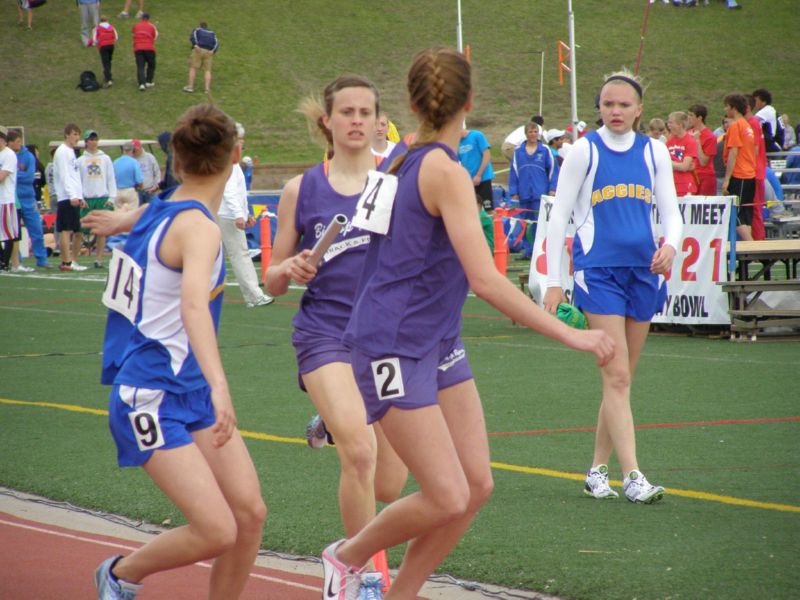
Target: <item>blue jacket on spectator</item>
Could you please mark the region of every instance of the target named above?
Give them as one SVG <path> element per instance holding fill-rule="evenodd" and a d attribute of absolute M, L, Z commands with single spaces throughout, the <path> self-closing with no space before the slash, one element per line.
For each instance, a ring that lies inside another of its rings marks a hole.
<path fill-rule="evenodd" d="M 521 144 L 516 150 L 514 154 L 509 175 L 509 196 L 518 195 L 520 200 L 537 200 L 543 195 L 548 194 L 550 190 L 556 190 L 559 173 L 558 164 L 549 149 L 542 142 L 538 142 L 536 150 L 532 154 L 528 154 L 525 143 Z"/>
<path fill-rule="evenodd" d="M 198 46 L 203 49 L 212 51 L 216 53 L 219 46 L 219 42 L 217 37 L 213 31 L 200 27 L 196 27 L 190 36 L 190 41 L 193 47 Z"/>
<path fill-rule="evenodd" d="M 800 143 L 790 149 L 789 152 L 794 153 L 788 155 L 786 159 L 786 168 L 800 168 Z M 791 184 L 800 184 L 800 172 L 784 172 L 781 176 L 781 183 L 788 185 Z"/>
<path fill-rule="evenodd" d="M 17 156 L 18 167 L 17 171 L 16 188 L 16 193 L 19 200 L 23 205 L 34 205 L 36 201 L 36 197 L 34 188 L 34 184 L 36 173 L 36 157 L 23 145 Z"/>

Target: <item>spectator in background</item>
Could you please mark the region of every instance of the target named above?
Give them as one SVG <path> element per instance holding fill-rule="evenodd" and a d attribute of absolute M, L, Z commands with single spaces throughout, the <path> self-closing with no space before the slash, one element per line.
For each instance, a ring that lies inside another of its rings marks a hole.
<path fill-rule="evenodd" d="M 518 147 L 513 156 L 509 176 L 509 193 L 512 199 L 518 199 L 520 208 L 523 212 L 519 215 L 528 222 L 527 231 L 522 243 L 524 258 L 530 258 L 532 254 L 532 246 L 535 235 L 539 213 L 541 194 L 555 194 L 559 171 L 558 162 L 546 146 L 539 141 L 538 125 L 532 121 L 525 125 L 526 142 Z"/>
<path fill-rule="evenodd" d="M 170 144 L 171 134 L 169 131 L 165 131 L 158 135 L 157 139 L 160 147 L 166 156 L 165 166 L 162 179 L 159 183 L 159 189 L 166 190 L 178 185 L 178 181 L 175 179 L 173 171 L 173 156 L 172 149 Z"/>
<path fill-rule="evenodd" d="M 56 226 L 59 232 L 59 244 L 61 255 L 60 271 L 83 271 L 88 268 L 77 263 L 77 259 L 82 243 L 82 235 L 80 221 L 80 208 L 85 207 L 81 179 L 78 167 L 75 149 L 80 139 L 81 131 L 77 125 L 69 123 L 64 128 L 64 142 L 56 149 L 53 160 L 53 171 L 54 187 L 58 200 Z"/>
<path fill-rule="evenodd" d="M 714 132 L 716 136 L 716 153 L 713 160 L 716 182 L 716 195 L 722 195 L 722 188 L 726 170 L 726 164 L 723 155 L 725 139 L 725 135 L 732 121 L 728 117 L 724 117 L 720 128 Z M 716 135 L 718 130 L 720 133 Z"/>
<path fill-rule="evenodd" d="M 658 118 L 652 118 L 648 124 L 648 130 L 647 135 L 652 138 L 661 141 L 662 143 L 666 143 L 666 138 L 665 134 L 666 130 L 666 125 L 662 119 Z"/>
<path fill-rule="evenodd" d="M 563 159 L 559 155 L 559 151 L 568 138 L 565 130 L 557 129 L 549 129 L 545 134 L 545 141 L 549 147 L 552 154 L 557 161 L 559 166 L 563 163 Z"/>
<path fill-rule="evenodd" d="M 117 194 L 115 200 L 115 208 L 118 210 L 127 211 L 136 209 L 139 204 L 139 198 L 137 190 L 142 188 L 143 176 L 139 163 L 133 156 L 133 143 L 130 142 L 123 145 L 123 154 L 113 162 L 115 178 L 117 186 Z"/>
<path fill-rule="evenodd" d="M 18 160 L 14 152 L 8 145 L 8 137 L 9 133 L 5 127 L 0 127 L 0 242 L 2 242 L 2 251 L 0 255 L 0 271 L 9 271 L 15 241 L 19 239 L 19 219 L 15 204 L 17 169 Z"/>
<path fill-rule="evenodd" d="M 118 39 L 118 32 L 108 21 L 106 17 L 101 16 L 99 24 L 94 30 L 92 34 L 92 45 L 98 48 L 103 69 L 104 80 L 103 87 L 108 88 L 113 85 L 111 65 L 116 42 Z"/>
<path fill-rule="evenodd" d="M 518 147 L 526 141 L 526 136 L 525 132 L 527 124 L 526 123 L 512 131 L 505 139 L 501 146 L 501 153 L 510 163 L 513 159 L 514 153 Z M 529 122 L 536 122 L 538 127 L 539 137 L 541 138 L 543 133 L 542 126 L 543 122 L 544 122 L 542 117 L 538 115 L 534 115 Z M 538 123 L 537 119 L 541 121 L 542 124 Z"/>
<path fill-rule="evenodd" d="M 202 21 L 192 32 L 189 39 L 192 46 L 189 62 L 188 84 L 184 86 L 183 91 L 189 93 L 193 93 L 197 69 L 202 69 L 204 73 L 204 86 L 206 95 L 210 92 L 210 88 L 212 77 L 212 64 L 214 54 L 218 51 L 219 45 L 219 40 L 213 31 L 209 30 L 206 22 Z"/>
<path fill-rule="evenodd" d="M 744 116 L 753 131 L 754 135 L 756 166 L 756 183 L 754 199 L 753 218 L 751 232 L 753 240 L 765 240 L 765 229 L 763 219 L 763 207 L 764 203 L 767 160 L 764 134 L 768 132 L 768 127 L 753 112 L 756 102 L 755 97 L 751 95 L 745 95 L 747 102 L 747 111 Z"/>
<path fill-rule="evenodd" d="M 384 159 L 390 155 L 396 144 L 387 139 L 388 132 L 389 120 L 387 113 L 382 111 L 379 115 L 376 124 L 375 132 L 371 147 L 372 155 L 380 157 Z"/>
<path fill-rule="evenodd" d="M 76 0 L 78 5 L 81 17 L 81 37 L 84 48 L 91 45 L 92 33 L 93 29 L 98 25 L 100 14 L 100 0 Z"/>
<path fill-rule="evenodd" d="M 714 167 L 714 160 L 717 150 L 717 141 L 712 131 L 706 126 L 707 110 L 706 106 L 701 104 L 693 104 L 688 110 L 689 132 L 694 139 L 697 147 L 697 159 L 695 167 L 695 172 L 698 182 L 697 195 L 712 196 L 716 195 L 716 177 Z"/>
<path fill-rule="evenodd" d="M 740 240 L 752 241 L 753 204 L 756 184 L 756 155 L 754 131 L 744 116 L 748 110 L 747 98 L 740 94 L 728 94 L 724 100 L 724 111 L 731 122 L 724 139 L 723 156 L 726 167 L 723 179 L 721 193 L 727 195 L 734 195 L 739 198 L 736 230 Z"/>
<path fill-rule="evenodd" d="M 252 186 L 253 168 L 253 159 L 249 156 L 244 156 L 241 161 L 240 166 L 242 169 L 245 178 L 245 182 L 246 188 L 249 192 Z"/>
<path fill-rule="evenodd" d="M 759 88 L 752 93 L 754 103 L 751 107 L 755 112 L 755 116 L 759 119 L 762 124 L 762 131 L 764 139 L 765 152 L 778 152 L 782 150 L 783 139 L 775 139 L 779 130 L 776 111 L 772 105 L 772 95 L 767 89 Z"/>
<path fill-rule="evenodd" d="M 130 8 L 133 0 L 125 0 L 123 11 L 119 13 L 118 17 L 125 19 L 129 17 L 130 13 Z M 144 12 L 144 0 L 138 0 L 139 10 L 136 15 L 136 18 L 140 18 Z"/>
<path fill-rule="evenodd" d="M 154 87 L 154 74 L 156 67 L 156 57 L 155 42 L 158 37 L 158 29 L 150 22 L 148 13 L 142 13 L 140 21 L 134 25 L 132 29 L 133 37 L 133 46 L 137 70 L 138 91 L 144 91 L 148 88 Z"/>
<path fill-rule="evenodd" d="M 800 144 L 798 144 L 789 149 L 790 154 L 786 157 L 786 169 L 800 169 Z M 781 175 L 780 180 L 783 185 L 800 185 L 800 172 L 784 172 Z M 800 190 L 792 190 L 791 194 L 796 194 L 800 193 Z"/>
<path fill-rule="evenodd" d="M 795 130 L 791 126 L 789 118 L 787 114 L 783 114 L 780 118 L 783 126 L 784 138 L 783 149 L 788 150 L 797 144 L 797 138 Z"/>
<path fill-rule="evenodd" d="M 161 179 L 161 174 L 160 167 L 157 160 L 152 153 L 145 151 L 139 139 L 132 139 L 133 150 L 132 155 L 139 164 L 142 175 L 142 186 L 139 190 L 139 204 L 146 204 L 158 192 Z"/>
<path fill-rule="evenodd" d="M 16 195 L 19 202 L 18 213 L 28 232 L 37 266 L 44 269 L 50 268 L 44 243 L 42 220 L 38 209 L 36 197 L 35 184 L 37 173 L 37 158 L 22 143 L 22 138 L 18 131 L 9 131 L 8 136 L 8 145 L 17 155 Z M 28 267 L 22 267 L 23 272 Z"/>
<path fill-rule="evenodd" d="M 230 261 L 247 308 L 270 305 L 275 299 L 261 291 L 257 274 L 248 250 L 245 229 L 255 224 L 255 218 L 250 214 L 245 179 L 241 168 L 237 162 L 233 167 L 224 189 L 222 201 L 217 214 L 217 222 L 220 228 L 225 254 Z M 244 140 L 245 131 L 241 123 L 236 123 L 237 139 L 240 155 Z"/>
<path fill-rule="evenodd" d="M 34 155 L 36 163 L 35 172 L 34 183 L 33 183 L 36 202 L 38 206 L 43 200 L 43 190 L 46 184 L 45 173 L 45 167 L 41 162 L 38 147 L 34 144 L 29 144 L 25 147 Z M 39 207 L 41 211 L 42 206 Z"/>
<path fill-rule="evenodd" d="M 676 195 L 680 197 L 690 194 L 697 194 L 697 182 L 694 170 L 697 157 L 697 145 L 694 137 L 686 132 L 688 121 L 687 114 L 681 111 L 677 111 L 670 114 L 667 122 L 667 126 L 671 134 L 666 143 L 672 162 L 673 176 L 675 184 Z"/>
<path fill-rule="evenodd" d="M 18 16 L 18 24 L 22 26 L 25 21 L 25 13 L 27 13 L 27 29 L 30 30 L 32 29 L 32 21 L 33 11 L 28 0 L 17 0 Z"/>
<path fill-rule="evenodd" d="M 86 207 L 81 210 L 81 219 L 93 210 L 112 210 L 117 192 L 116 182 L 113 164 L 109 156 L 99 149 L 99 137 L 96 131 L 90 129 L 84 133 L 85 151 L 77 161 L 78 168 L 80 173 L 84 199 Z M 106 244 L 106 237 L 102 235 L 97 235 L 95 241 L 96 257 L 94 263 L 95 268 L 103 268 L 103 260 Z M 90 230 L 86 229 L 82 232 L 87 235 Z"/>
<path fill-rule="evenodd" d="M 490 213 L 494 210 L 493 201 L 492 182 L 494 175 L 491 159 L 489 142 L 481 131 L 464 129 L 459 143 L 458 152 L 459 161 L 467 170 L 471 177 L 475 191 L 483 198 L 485 210 Z"/>

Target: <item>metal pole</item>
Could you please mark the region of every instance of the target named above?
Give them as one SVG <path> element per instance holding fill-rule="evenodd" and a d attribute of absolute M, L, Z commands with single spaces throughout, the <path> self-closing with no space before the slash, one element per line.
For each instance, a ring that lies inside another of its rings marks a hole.
<path fill-rule="evenodd" d="M 543 92 L 544 70 L 544 49 L 541 52 L 540 77 L 539 105 L 539 110 L 537 114 L 542 115 L 543 113 Z"/>
<path fill-rule="evenodd" d="M 573 144 L 577 139 L 577 125 L 578 121 L 577 112 L 576 70 L 575 63 L 575 47 L 574 24 L 574 15 L 572 11 L 572 0 L 568 0 L 568 24 L 570 52 L 570 82 L 571 104 L 572 134 Z"/>
<path fill-rule="evenodd" d="M 462 26 L 461 9 L 461 0 L 457 0 L 457 48 L 459 52 L 463 52 Z"/>

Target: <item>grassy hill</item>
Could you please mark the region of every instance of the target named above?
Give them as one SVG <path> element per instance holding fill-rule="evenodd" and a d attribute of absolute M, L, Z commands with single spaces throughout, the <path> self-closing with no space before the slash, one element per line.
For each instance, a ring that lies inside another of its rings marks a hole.
<path fill-rule="evenodd" d="M 17 26 L 14 2 L 2 3 L 0 18 L 6 25 L 0 44 L 0 77 L 3 83 L 0 123 L 25 125 L 28 140 L 41 145 L 60 137 L 64 124 L 73 120 L 83 128 L 95 128 L 105 137 L 151 137 L 171 127 L 181 112 L 204 96 L 180 92 L 187 79 L 188 35 L 200 20 L 206 20 L 222 41 L 214 66 L 213 99 L 248 129 L 248 153 L 270 163 L 317 160 L 320 151 L 309 141 L 304 120 L 294 109 L 303 96 L 316 92 L 339 73 L 349 71 L 369 76 L 382 90 L 384 105 L 402 131 L 415 125 L 405 105 L 405 74 L 413 52 L 430 45 L 456 45 L 456 0 L 411 0 L 389 3 L 313 0 L 240 0 L 236 3 L 184 0 L 146 3 L 160 31 L 155 89 L 137 92 L 130 29 L 135 21 L 116 18 L 123 0 L 104 1 L 104 11 L 121 33 L 114 58 L 114 88 L 88 94 L 75 89 L 81 70 L 102 71 L 97 50 L 80 46 L 80 17 L 73 1 L 53 0 L 35 11 L 32 31 Z M 712 0 L 709 7 L 675 8 L 658 2 L 651 6 L 640 72 L 649 84 L 644 117 L 662 116 L 698 101 L 709 105 L 711 125 L 720 122 L 724 94 L 766 87 L 773 92 L 776 108 L 796 121 L 800 114 L 800 64 L 797 59 L 797 0 L 741 0 L 745 10 L 727 11 L 719 0 Z M 476 74 L 476 105 L 469 125 L 484 130 L 497 152 L 505 134 L 539 110 L 540 51 L 545 52 L 543 110 L 547 127 L 565 127 L 570 117 L 569 84 L 558 87 L 557 40 L 568 41 L 566 0 L 512 1 L 462 0 L 463 43 L 470 45 Z M 574 1 L 579 119 L 594 121 L 593 99 L 604 73 L 635 64 L 647 0 L 578 0 Z"/>

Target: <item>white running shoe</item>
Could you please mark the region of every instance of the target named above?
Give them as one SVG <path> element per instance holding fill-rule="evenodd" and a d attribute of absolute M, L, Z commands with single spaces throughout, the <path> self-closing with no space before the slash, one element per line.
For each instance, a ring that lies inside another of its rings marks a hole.
<path fill-rule="evenodd" d="M 590 469 L 587 473 L 585 480 L 584 494 L 600 499 L 618 498 L 618 493 L 609 486 L 608 479 L 608 467 L 604 463 Z"/>
<path fill-rule="evenodd" d="M 362 585 L 360 571 L 339 561 L 335 554 L 335 549 L 345 541 L 340 540 L 328 546 L 322 553 L 322 561 L 324 573 L 323 591 L 322 600 L 360 600 L 360 593 Z"/>
<path fill-rule="evenodd" d="M 327 429 L 323 420 L 320 415 L 315 415 L 307 425 L 306 432 L 306 438 L 308 446 L 314 449 L 319 449 L 324 447 L 329 444 L 331 445 L 335 445 L 333 438 L 329 431 Z"/>
<path fill-rule="evenodd" d="M 122 557 L 119 555 L 115 555 L 107 559 L 100 564 L 96 570 L 94 575 L 96 587 L 98 592 L 98 600 L 135 600 L 138 593 L 142 588 L 142 584 L 135 584 L 117 579 L 111 575 L 112 566 Z"/>
<path fill-rule="evenodd" d="M 653 486 L 639 470 L 632 470 L 624 480 L 623 488 L 626 497 L 630 502 L 649 504 L 657 502 L 663 498 L 664 490 L 663 486 Z"/>
<path fill-rule="evenodd" d="M 246 307 L 251 308 L 261 306 L 266 306 L 271 304 L 274 302 L 274 298 L 268 295 L 263 294 L 259 299 L 252 303 L 246 303 Z"/>
<path fill-rule="evenodd" d="M 30 273 L 35 271 L 35 269 L 33 268 L 22 265 L 19 265 L 19 266 L 11 268 L 11 272 L 14 273 Z"/>
<path fill-rule="evenodd" d="M 88 269 L 88 267 L 83 266 L 74 261 L 70 263 L 71 269 L 74 271 L 84 271 Z"/>

